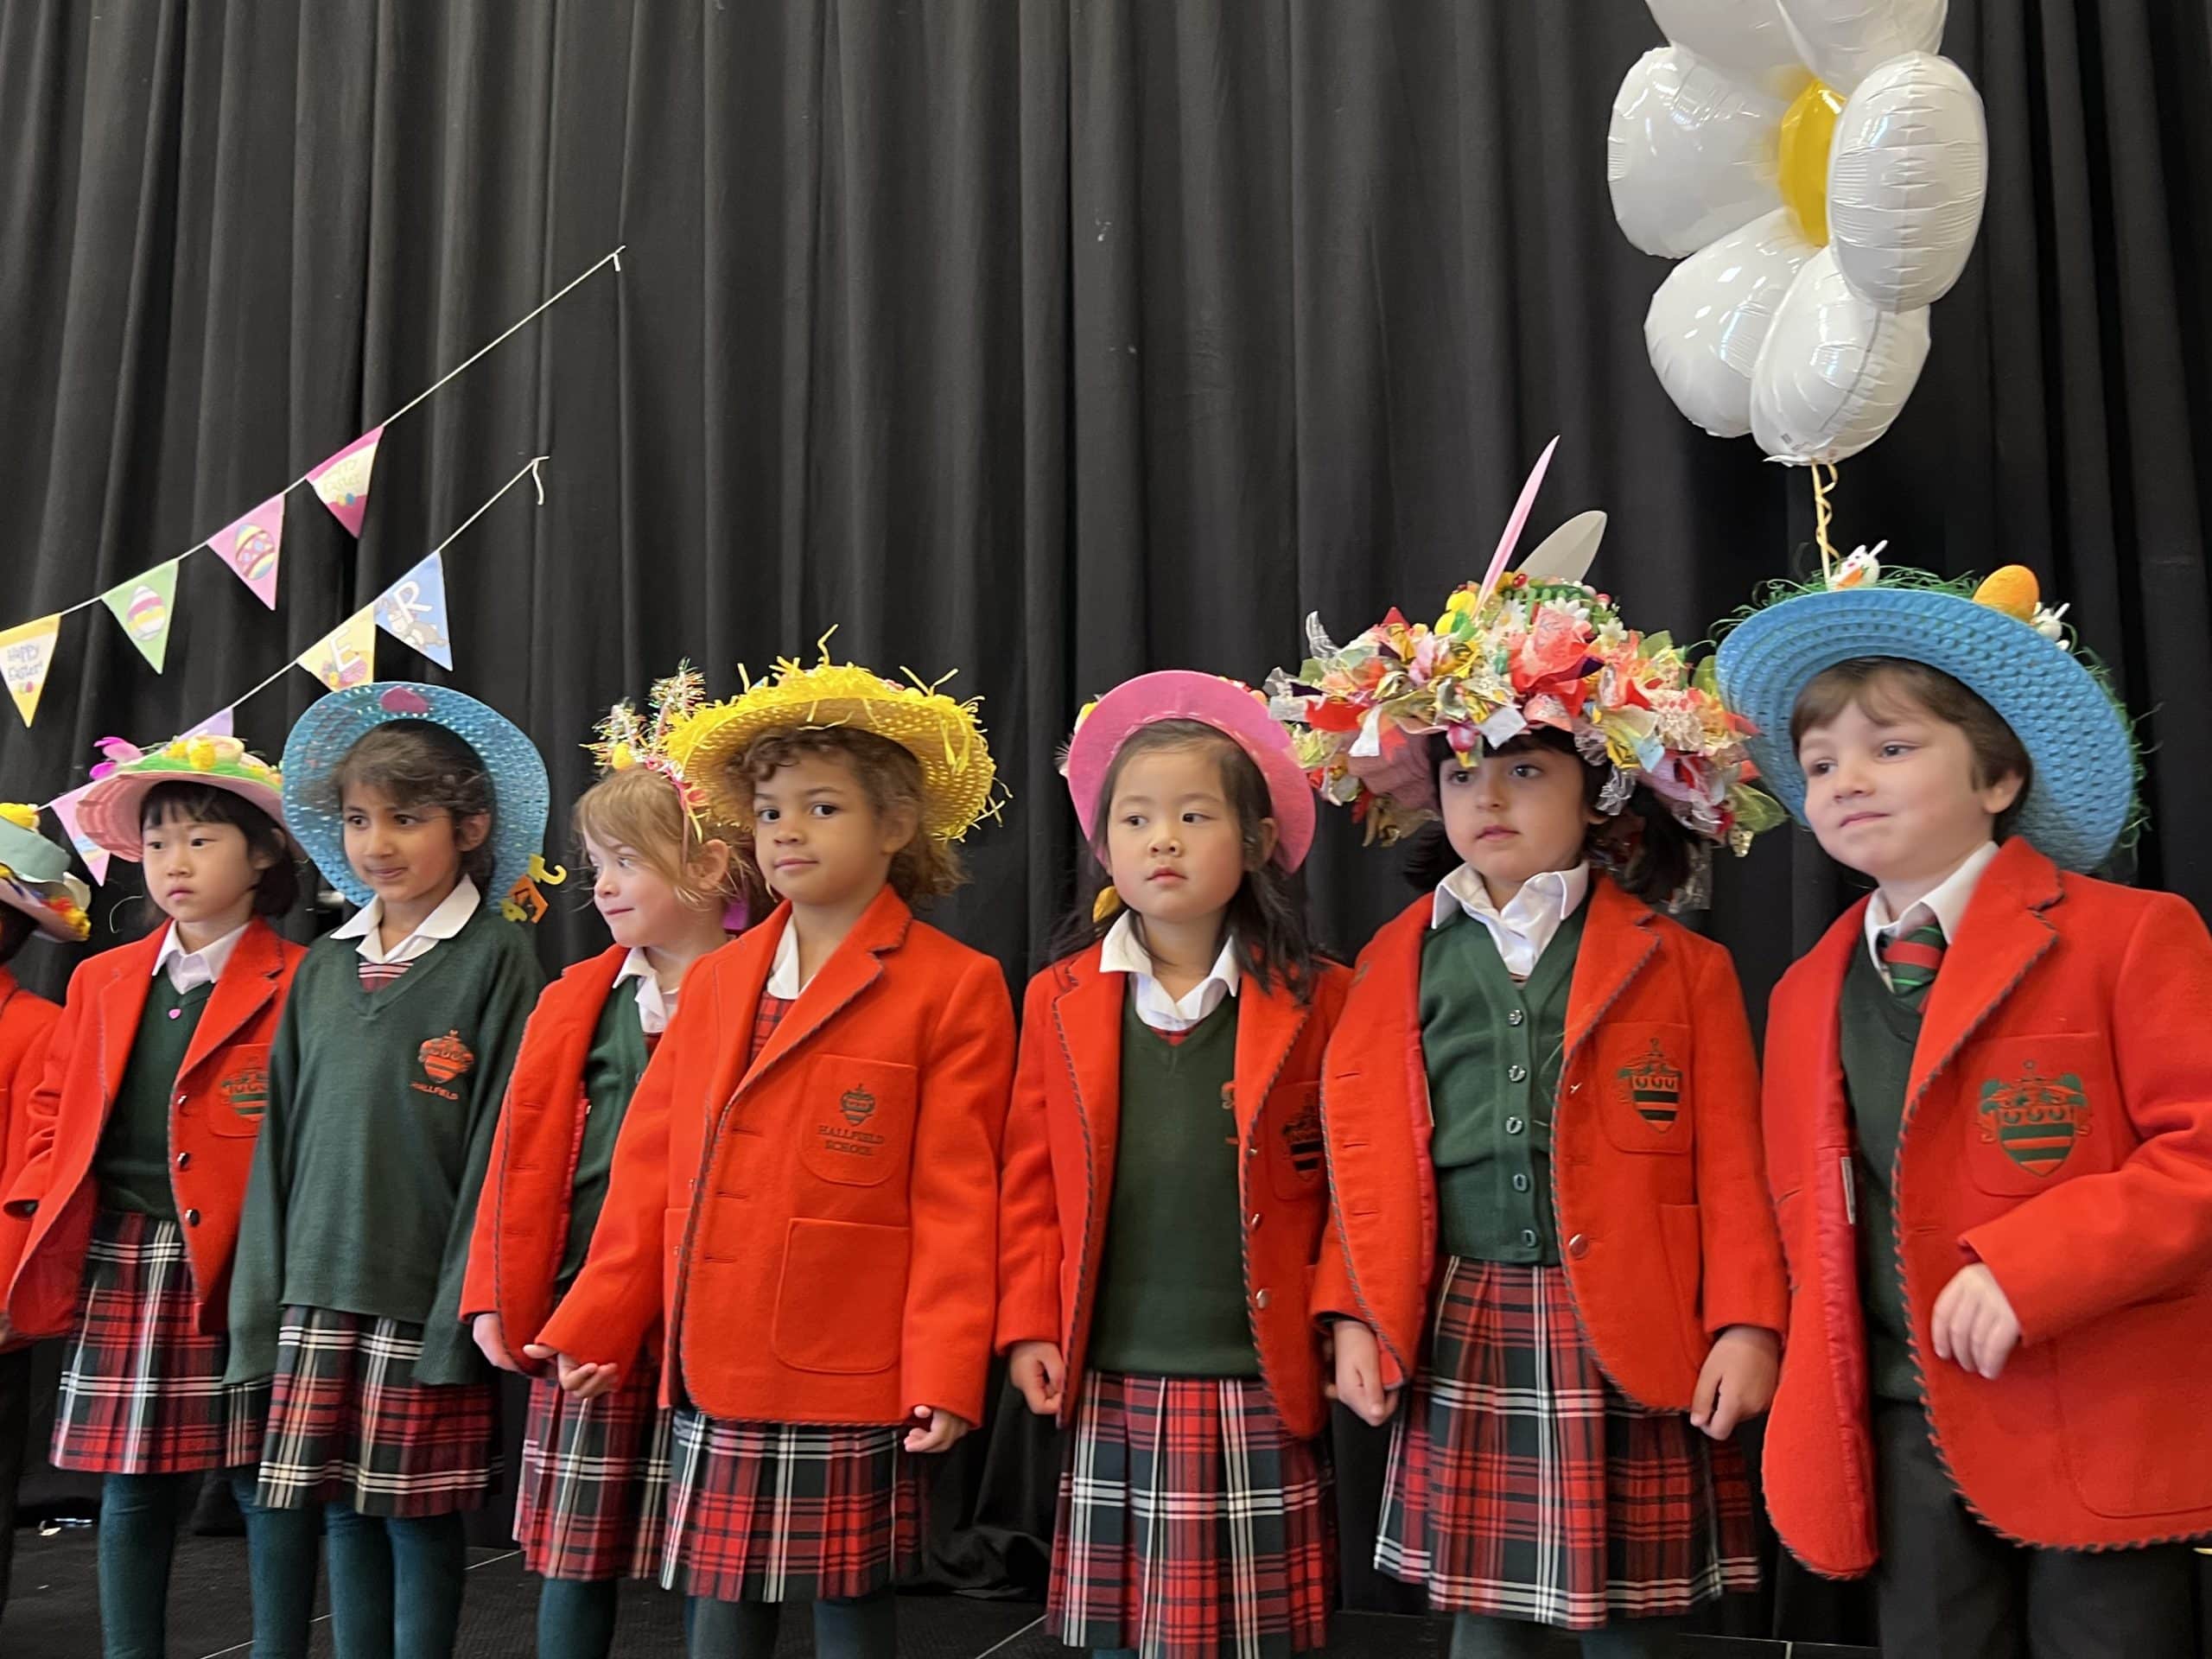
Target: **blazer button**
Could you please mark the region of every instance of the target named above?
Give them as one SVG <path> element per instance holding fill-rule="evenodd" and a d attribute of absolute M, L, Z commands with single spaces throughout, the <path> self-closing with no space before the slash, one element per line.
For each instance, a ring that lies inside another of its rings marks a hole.
<path fill-rule="evenodd" d="M 192 1160 L 192 1154 L 188 1151 L 181 1151 L 177 1154 L 175 1160 L 176 1168 L 180 1170 L 189 1169 Z"/>
<path fill-rule="evenodd" d="M 1588 1246 L 1588 1242 L 1585 1235 L 1576 1234 L 1570 1238 L 1567 1244 L 1567 1251 L 1571 1257 L 1580 1259 L 1586 1255 Z"/>
<path fill-rule="evenodd" d="M 200 1224 L 201 1218 L 200 1212 L 196 1209 L 188 1209 L 184 1213 L 183 1218 L 188 1225 L 195 1227 Z"/>
<path fill-rule="evenodd" d="M 1247 1146 L 1246 1154 L 1248 1159 L 1257 1158 L 1259 1148 L 1257 1143 L 1253 1143 Z"/>
<path fill-rule="evenodd" d="M 1255 1230 L 1261 1226 L 1264 1217 L 1261 1212 L 1255 1211 L 1249 1216 L 1249 1230 Z"/>
<path fill-rule="evenodd" d="M 188 1097 L 185 1093 L 179 1093 L 175 1098 L 175 1105 L 179 1108 L 183 1108 L 188 1104 Z"/>
<path fill-rule="evenodd" d="M 1270 1297 L 1268 1290 L 1262 1288 L 1255 1293 L 1255 1304 L 1257 1308 L 1264 1311 L 1269 1305 Z"/>

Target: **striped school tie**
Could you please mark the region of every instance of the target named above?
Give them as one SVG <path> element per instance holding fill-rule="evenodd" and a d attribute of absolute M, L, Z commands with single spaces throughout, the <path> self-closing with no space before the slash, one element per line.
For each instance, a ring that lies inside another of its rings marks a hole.
<path fill-rule="evenodd" d="M 1946 938 L 1940 925 L 1931 921 L 1884 938 L 1880 956 L 1891 991 L 1907 1008 L 1920 1010 L 1940 969 L 1946 950 Z"/>

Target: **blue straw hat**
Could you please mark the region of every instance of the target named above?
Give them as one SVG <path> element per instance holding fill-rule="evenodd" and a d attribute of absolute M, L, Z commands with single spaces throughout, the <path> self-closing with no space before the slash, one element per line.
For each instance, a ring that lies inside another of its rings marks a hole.
<path fill-rule="evenodd" d="M 282 764 L 283 812 L 288 826 L 332 887 L 359 907 L 375 896 L 353 869 L 345 853 L 342 819 L 327 788 L 330 777 L 357 741 L 378 726 L 397 720 L 423 720 L 451 730 L 477 753 L 487 772 L 495 804 L 490 841 L 493 855 L 493 890 L 484 896 L 496 905 L 528 874 L 531 859 L 541 853 L 550 805 L 550 785 L 543 760 L 524 733 L 486 704 L 447 687 L 412 682 L 374 682 L 330 693 L 309 707 L 287 739 Z"/>
<path fill-rule="evenodd" d="M 1767 785 L 1802 823 L 1807 785 L 1789 734 L 1793 711 L 1803 688 L 1825 670 L 1855 658 L 1894 658 L 1925 664 L 1956 678 L 1989 703 L 2018 736 L 2032 763 L 2033 775 L 2017 820 L 2016 830 L 2063 868 L 2087 872 L 2102 865 L 2134 817 L 2135 749 L 2128 720 L 2101 676 L 2067 646 L 2060 613 L 2040 607 L 2031 572 L 2006 566 L 1974 590 L 1915 571 L 1882 573 L 1870 557 L 1858 554 L 1847 567 L 1855 585 L 1796 592 L 1751 611 L 1732 625 L 1719 646 L 1716 673 L 1726 704 L 1759 728 L 1748 745 Z"/>

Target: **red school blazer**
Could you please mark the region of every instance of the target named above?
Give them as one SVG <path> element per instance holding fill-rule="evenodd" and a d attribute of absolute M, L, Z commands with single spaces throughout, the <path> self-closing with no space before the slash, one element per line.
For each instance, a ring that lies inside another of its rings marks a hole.
<path fill-rule="evenodd" d="M 2212 937 L 2185 900 L 2063 873 L 2024 840 L 2012 839 L 1983 874 L 1925 1005 L 1895 1166 L 1896 1230 L 1916 1360 L 1938 1451 L 1963 1497 L 1986 1524 L 2016 1541 L 2044 1548 L 2121 1548 L 2212 1532 Z M 1864 902 L 1850 910 L 1780 982 L 1770 1006 L 1764 1107 L 1770 1175 L 1793 1278 L 1789 1341 L 1764 1442 L 1767 1504 L 1783 1541 L 1808 1567 L 1837 1577 L 1866 1573 L 1878 1556 L 1866 1352 L 1854 1247 L 1853 1135 L 1841 1063 L 1839 1006 L 1852 951 L 1865 950 Z M 1959 1268 L 1979 1260 L 1992 1270 L 2022 1324 L 2022 1344 L 1994 1381 L 1935 1358 L 1928 1344 L 1933 1303 Z"/>
<path fill-rule="evenodd" d="M 625 1118 L 601 1217 L 583 1271 L 538 1336 L 540 1342 L 581 1360 L 631 1364 L 657 1319 L 665 1322 L 664 1402 L 678 1369 L 687 1397 L 708 1415 L 733 1421 L 895 1424 L 925 1406 L 981 1421 L 995 1309 L 997 1160 L 1014 1053 L 1011 1003 L 997 963 L 920 922 L 887 887 L 795 1002 L 758 1058 L 748 1063 L 755 1018 L 790 907 L 697 963 Z"/>
<path fill-rule="evenodd" d="M 507 1346 L 524 1369 L 541 1372 L 544 1367 L 522 1356 L 523 1345 L 535 1342 L 554 1305 L 556 1280 L 567 1244 L 576 1168 L 590 1103 L 584 1091 L 586 1064 L 596 1028 L 628 950 L 618 945 L 572 965 L 543 990 L 525 1027 L 501 1109 L 474 1223 L 461 1305 L 463 1323 L 486 1311 L 499 1313 Z"/>
<path fill-rule="evenodd" d="M 1006 1132 L 1001 1206 L 999 1349 L 1026 1340 L 1056 1341 L 1066 1358 L 1069 1380 L 1058 1421 L 1069 1423 L 1078 1395 L 1112 1194 L 1121 1103 L 1119 1071 L 1128 976 L 1100 970 L 1101 945 L 1096 944 L 1036 974 L 1026 994 L 1020 1057 Z M 1285 1427 L 1301 1439 L 1319 1434 L 1325 1420 L 1318 1340 L 1306 1312 L 1327 1211 L 1321 1160 L 1309 1150 L 1318 1135 L 1320 1059 L 1351 981 L 1350 970 L 1332 964 L 1322 967 L 1311 1003 L 1302 1006 L 1280 984 L 1264 992 L 1248 975 L 1239 988 L 1233 1103 L 1238 1141 L 1245 1150 L 1238 1168 L 1247 1300 L 1263 1377 Z"/>
<path fill-rule="evenodd" d="M 1782 1331 L 1786 1304 L 1783 1267 L 1766 1192 L 1759 1136 L 1758 1071 L 1745 1007 L 1730 955 L 1598 876 L 1590 883 L 1586 924 L 1571 986 L 1552 1141 L 1554 1205 L 1567 1278 L 1585 1332 L 1605 1375 L 1624 1395 L 1649 1408 L 1687 1411 L 1713 1336 L 1735 1324 Z M 1420 960 L 1433 910 L 1425 895 L 1379 931 L 1363 955 L 1324 1067 L 1322 1109 L 1332 1192 L 1334 1249 L 1325 1250 L 1312 1312 L 1358 1318 L 1377 1333 L 1387 1385 L 1403 1383 L 1422 1352 L 1438 1246 L 1437 1191 L 1429 1145 L 1433 1126 L 1419 1016 Z M 1671 1125 L 1648 1122 L 1630 1096 L 1630 1078 L 1653 1070 L 1678 1073 L 1680 1106 Z"/>
<path fill-rule="evenodd" d="M 5 1195 L 28 1158 L 30 1097 L 42 1078 L 49 1035 L 62 1010 L 58 1005 L 22 988 L 6 967 L 0 965 L 0 1195 Z M 26 1221 L 0 1210 L 0 1276 L 19 1255 L 27 1228 Z"/>
<path fill-rule="evenodd" d="M 0 1262 L 9 1277 L 8 1314 L 19 1331 L 38 1337 L 62 1334 L 72 1327 L 97 1204 L 92 1163 L 126 1068 L 166 926 L 143 938 L 89 957 L 73 975 L 62 1014 L 53 1030 L 43 1080 L 31 1098 L 28 1153 L 4 1197 L 9 1213 L 30 1219 L 16 1256 Z M 171 1183 L 193 1274 L 199 1332 L 213 1334 L 227 1329 L 228 1281 L 247 1176 L 267 1099 L 269 1052 L 294 973 L 304 952 L 257 917 L 251 921 L 211 992 L 176 1079 L 170 1120 Z"/>

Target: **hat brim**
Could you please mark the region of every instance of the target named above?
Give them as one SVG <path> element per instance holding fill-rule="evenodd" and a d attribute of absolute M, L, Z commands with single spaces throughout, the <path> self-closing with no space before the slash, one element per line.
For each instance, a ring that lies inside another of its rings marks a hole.
<path fill-rule="evenodd" d="M 489 776 L 494 804 L 492 839 L 494 890 L 485 896 L 496 903 L 528 874 L 530 861 L 542 852 L 550 805 L 550 783 L 543 758 L 525 734 L 489 706 L 450 688 L 412 682 L 374 682 L 328 694 L 312 705 L 291 730 L 280 767 L 283 779 L 283 813 L 292 833 L 332 887 L 359 908 L 376 895 L 353 869 L 346 855 L 341 814 L 327 798 L 327 780 L 357 741 L 375 728 L 402 719 L 427 721 L 454 733 L 480 756 Z"/>
<path fill-rule="evenodd" d="M 0 903 L 27 915 L 42 936 L 63 943 L 79 943 L 89 936 L 89 918 L 86 912 L 91 899 L 90 889 L 74 877 L 65 875 L 53 881 L 29 881 L 16 875 L 12 871 L 0 870 Z M 79 922 L 72 924 L 52 908 L 50 899 L 66 897 L 75 906 Z"/>
<path fill-rule="evenodd" d="M 1070 740 L 1065 766 L 1066 779 L 1085 841 L 1095 845 L 1099 798 L 1115 758 L 1129 737 L 1148 726 L 1167 720 L 1189 720 L 1210 726 L 1234 741 L 1258 767 L 1267 785 L 1278 833 L 1277 859 L 1287 870 L 1297 870 L 1310 852 L 1315 830 L 1316 810 L 1313 790 L 1287 735 L 1258 696 L 1217 677 L 1193 671 L 1161 671 L 1137 676 L 1101 697 Z"/>
<path fill-rule="evenodd" d="M 2032 763 L 2033 776 L 2017 818 L 2017 831 L 2064 868 L 2086 872 L 2102 865 L 2126 830 L 2134 810 L 2133 742 L 2124 714 L 2087 665 L 2019 620 L 1961 595 L 1936 589 L 1878 587 L 1800 594 L 1756 611 L 1736 626 L 1720 642 L 1715 667 L 1726 705 L 1759 728 L 1746 743 L 1769 788 L 1802 823 L 1807 785 L 1789 734 L 1793 712 L 1805 685 L 1830 667 L 1855 659 L 1891 657 L 1923 664 L 1956 678 L 1990 704 L 2018 736 Z"/>
<path fill-rule="evenodd" d="M 686 779 L 705 791 L 719 815 L 742 827 L 753 823 L 750 788 L 733 774 L 735 764 L 755 740 L 776 732 L 849 726 L 894 741 L 914 756 L 922 768 L 924 795 L 921 830 L 937 840 L 957 841 L 989 811 L 996 768 L 971 713 L 942 694 L 912 691 L 886 684 L 881 694 L 818 694 L 804 685 L 762 684 L 727 705 L 701 712 L 681 754 L 671 754 Z"/>
<path fill-rule="evenodd" d="M 114 774 L 93 785 L 79 800 L 76 816 L 78 831 L 112 855 L 134 862 L 140 861 L 143 835 L 140 814 L 145 796 L 157 786 L 173 784 L 219 790 L 237 796 L 262 810 L 281 831 L 286 827 L 284 803 L 278 791 L 265 784 L 180 766 L 173 770 L 137 771 Z"/>

